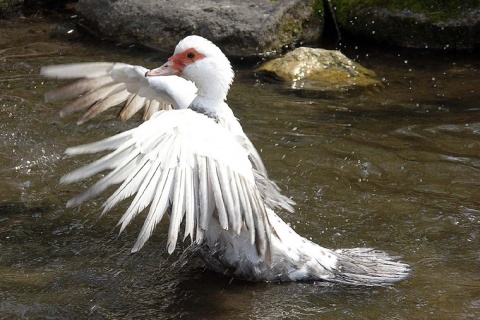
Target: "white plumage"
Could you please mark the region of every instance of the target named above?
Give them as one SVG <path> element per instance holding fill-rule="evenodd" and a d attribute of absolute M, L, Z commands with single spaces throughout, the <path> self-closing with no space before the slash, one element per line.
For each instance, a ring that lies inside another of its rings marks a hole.
<path fill-rule="evenodd" d="M 197 243 L 201 243 L 203 239 L 200 235 L 207 231 L 210 219 L 215 212 L 223 229 L 230 229 L 236 234 L 240 233 L 243 212 L 252 241 L 257 237 L 265 238 L 265 230 L 260 234 L 255 234 L 256 227 L 259 223 L 256 218 L 266 214 L 264 206 L 259 204 L 262 198 L 256 188 L 251 164 L 246 151 L 229 131 L 204 115 L 186 109 L 173 111 L 159 111 L 148 121 L 136 128 L 95 143 L 67 149 L 65 153 L 72 155 L 110 150 L 115 151 L 88 165 L 62 177 L 61 183 L 71 183 L 90 177 L 101 171 L 109 169 L 113 170 L 89 188 L 69 201 L 66 206 L 75 206 L 97 195 L 112 185 L 121 183 L 120 187 L 112 194 L 104 204 L 104 214 L 121 201 L 130 196 L 136 194 L 131 205 L 120 221 L 122 231 L 137 214 L 150 205 L 148 216 L 133 251 L 139 250 L 149 238 L 155 226 L 171 206 L 168 246 L 169 254 L 174 250 L 181 221 L 188 221 L 184 235 L 194 237 L 194 227 L 199 229 L 196 239 Z M 246 199 L 260 199 L 251 203 Z"/>
<path fill-rule="evenodd" d="M 63 108 L 59 114 L 63 117 L 87 109 L 84 115 L 79 119 L 78 124 L 82 124 L 111 107 L 124 103 L 120 116 L 123 121 L 127 120 L 145 106 L 144 116 L 145 120 L 149 119 L 157 110 L 186 109 L 196 96 L 197 88 L 192 82 L 180 77 L 145 77 L 147 68 L 120 63 L 93 62 L 89 63 L 47 66 L 42 68 L 41 74 L 46 77 L 62 79 L 81 79 L 69 85 L 49 92 L 45 95 L 46 102 L 73 98 L 77 99 Z"/>
<path fill-rule="evenodd" d="M 159 68 L 149 71 L 143 67 L 108 63 L 51 66 L 41 69 L 44 76 L 60 78 L 82 78 L 73 84 L 46 94 L 46 100 L 78 98 L 62 110 L 64 114 L 82 110 L 87 110 L 79 122 L 87 121 L 100 112 L 119 103 L 124 103 L 121 118 L 126 119 L 145 106 L 146 121 L 138 127 L 95 143 L 67 149 L 66 154 L 94 153 L 107 150 L 112 151 L 98 160 L 63 177 L 61 183 L 76 182 L 106 170 L 111 171 L 82 193 L 70 200 L 66 206 L 75 206 L 99 194 L 112 185 L 119 185 L 118 189 L 105 201 L 103 215 L 119 202 L 132 196 L 131 204 L 119 222 L 121 232 L 141 212 L 148 208 L 148 213 L 132 251 L 137 251 L 144 245 L 166 212 L 170 215 L 167 249 L 172 253 L 179 237 L 184 239 L 188 237 L 199 246 L 208 266 L 216 271 L 255 281 L 323 280 L 360 285 L 387 285 L 406 278 L 409 273 L 409 266 L 399 262 L 382 251 L 364 248 L 332 250 L 321 247 L 300 236 L 272 211 L 280 207 L 293 212 L 291 200 L 281 195 L 275 183 L 269 179 L 261 158 L 225 101 L 233 76 L 229 61 L 212 42 L 197 36 L 190 36 L 181 41 L 169 61 Z M 182 222 L 184 226 L 183 236 L 181 229 Z"/>

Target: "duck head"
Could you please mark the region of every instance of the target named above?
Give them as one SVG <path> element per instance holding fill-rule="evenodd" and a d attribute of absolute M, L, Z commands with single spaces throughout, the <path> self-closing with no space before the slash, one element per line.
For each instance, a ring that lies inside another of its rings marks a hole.
<path fill-rule="evenodd" d="M 178 43 L 175 49 L 174 54 L 166 63 L 158 68 L 148 71 L 145 76 L 163 76 L 174 75 L 182 77 L 193 82 L 198 88 L 198 96 L 212 100 L 225 100 L 234 76 L 234 72 L 228 59 L 218 47 L 210 41 L 200 36 L 193 35 L 185 38 Z"/>

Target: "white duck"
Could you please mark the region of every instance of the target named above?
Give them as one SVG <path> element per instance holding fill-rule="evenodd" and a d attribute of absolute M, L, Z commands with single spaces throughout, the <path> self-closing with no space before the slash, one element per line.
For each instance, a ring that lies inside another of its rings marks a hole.
<path fill-rule="evenodd" d="M 82 180 L 105 170 L 112 170 L 88 189 L 68 202 L 66 206 L 75 206 L 103 192 L 109 185 L 122 184 L 106 201 L 102 215 L 108 211 L 120 201 L 135 194 L 130 206 L 119 222 L 121 232 L 139 212 L 150 206 L 142 229 L 132 252 L 137 251 L 144 245 L 166 212 L 170 214 L 167 249 L 170 254 L 174 251 L 183 221 L 184 225 L 183 238 L 190 237 L 193 243 L 199 247 L 209 267 L 216 271 L 252 281 L 278 281 L 321 280 L 359 285 L 375 286 L 388 285 L 408 277 L 410 268 L 382 251 L 366 248 L 330 250 L 317 245 L 299 235 L 272 211 L 281 207 L 292 212 L 292 201 L 281 195 L 277 186 L 269 179 L 260 157 L 225 101 L 234 75 L 229 61 L 219 48 L 209 41 L 199 36 L 189 36 L 179 42 L 172 57 L 162 67 L 149 71 L 143 67 L 108 63 L 53 66 L 42 68 L 42 74 L 48 77 L 65 78 L 84 78 L 69 86 L 58 89 L 46 95 L 48 100 L 80 97 L 62 110 L 62 115 L 89 108 L 79 122 L 84 122 L 110 106 L 125 102 L 121 117 L 127 119 L 145 105 L 145 122 L 136 128 L 94 143 L 67 149 L 66 153 L 72 155 L 112 150 L 110 154 L 63 177 L 61 182 L 68 183 Z"/>

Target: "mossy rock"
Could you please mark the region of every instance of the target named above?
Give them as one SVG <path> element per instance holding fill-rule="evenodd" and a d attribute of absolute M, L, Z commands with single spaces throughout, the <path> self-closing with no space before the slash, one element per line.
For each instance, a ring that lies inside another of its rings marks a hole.
<path fill-rule="evenodd" d="M 23 0 L 0 0 L 0 15 L 4 14 L 5 13 L 10 10 L 11 10 L 15 7 L 21 6 L 23 4 Z"/>
<path fill-rule="evenodd" d="M 342 30 L 347 33 L 403 47 L 439 49 L 470 49 L 480 46 L 480 0 L 361 0 L 332 0 L 338 22 Z"/>
<path fill-rule="evenodd" d="M 290 88 L 304 93 L 309 96 L 322 95 L 335 95 L 335 93 L 343 93 L 347 91 L 377 91 L 384 86 L 376 77 L 375 72 L 364 67 L 348 58 L 339 51 L 313 48 L 300 47 L 288 53 L 283 57 L 268 61 L 262 65 L 257 69 L 257 73 L 264 78 L 276 78 L 288 83 Z"/>

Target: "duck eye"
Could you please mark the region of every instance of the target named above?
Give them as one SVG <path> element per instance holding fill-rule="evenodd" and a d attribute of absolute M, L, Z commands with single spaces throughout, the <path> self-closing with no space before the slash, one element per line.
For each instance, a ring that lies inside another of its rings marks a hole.
<path fill-rule="evenodd" d="M 186 56 L 188 59 L 193 59 L 195 56 L 196 55 L 192 52 L 188 52 Z"/>

